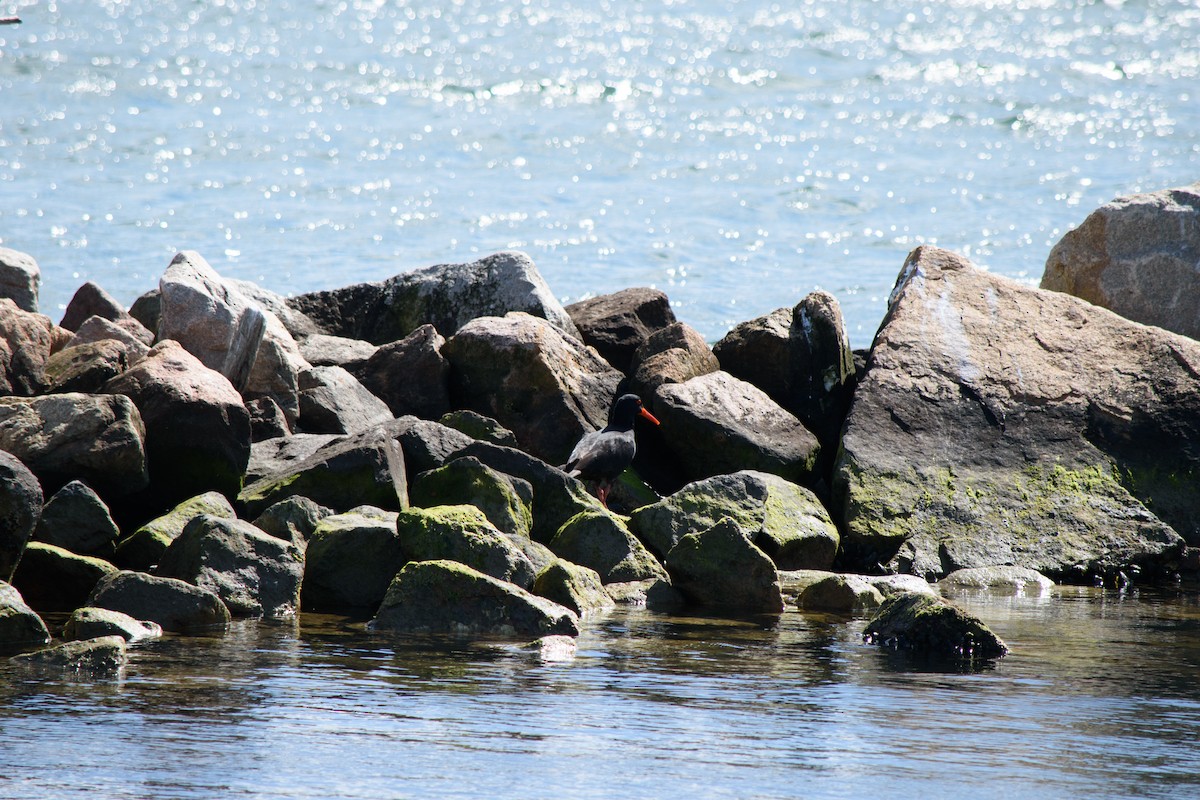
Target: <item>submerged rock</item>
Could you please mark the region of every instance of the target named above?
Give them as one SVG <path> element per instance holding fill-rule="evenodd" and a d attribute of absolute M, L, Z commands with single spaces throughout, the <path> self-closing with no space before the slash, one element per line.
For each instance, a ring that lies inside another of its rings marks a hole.
<path fill-rule="evenodd" d="M 29 668 L 48 669 L 74 672 L 99 673 L 116 673 L 127 664 L 126 640 L 120 636 L 110 635 L 79 641 L 68 641 L 35 651 L 15 656 L 11 659 L 12 663 Z"/>
<path fill-rule="evenodd" d="M 850 614 L 877 608 L 884 602 L 884 596 L 865 576 L 834 574 L 811 583 L 798 594 L 797 603 L 802 609 L 846 614 Z"/>
<path fill-rule="evenodd" d="M 945 592 L 956 592 L 986 591 L 1003 594 L 1041 595 L 1049 593 L 1054 586 L 1054 582 L 1035 570 L 1023 567 L 1009 566 L 995 566 L 956 570 L 939 581 L 938 586 Z"/>
<path fill-rule="evenodd" d="M 943 599 L 923 594 L 902 594 L 887 600 L 867 625 L 863 635 L 868 642 L 887 647 L 911 651 L 917 654 L 938 659 L 993 659 L 1007 654 L 1009 648 L 983 622 Z"/>

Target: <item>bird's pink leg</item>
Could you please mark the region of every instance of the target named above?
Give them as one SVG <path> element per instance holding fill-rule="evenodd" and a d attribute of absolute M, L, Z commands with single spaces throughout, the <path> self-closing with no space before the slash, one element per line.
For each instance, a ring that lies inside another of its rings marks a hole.
<path fill-rule="evenodd" d="M 603 506 L 607 509 L 607 504 L 606 500 L 610 490 L 606 484 L 599 484 L 597 487 L 597 496 Z"/>

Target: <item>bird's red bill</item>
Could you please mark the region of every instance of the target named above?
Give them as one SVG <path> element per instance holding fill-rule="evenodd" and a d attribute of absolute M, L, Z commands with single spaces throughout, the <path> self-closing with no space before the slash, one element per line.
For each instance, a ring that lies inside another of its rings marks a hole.
<path fill-rule="evenodd" d="M 660 422 L 648 411 L 644 407 L 639 410 L 639 415 L 647 419 L 655 425 L 660 425 Z"/>

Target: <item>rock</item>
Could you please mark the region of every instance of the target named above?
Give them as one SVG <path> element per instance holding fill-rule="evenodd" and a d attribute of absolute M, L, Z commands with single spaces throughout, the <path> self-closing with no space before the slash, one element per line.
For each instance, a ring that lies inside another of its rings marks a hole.
<path fill-rule="evenodd" d="M 659 290 L 647 288 L 630 288 L 615 293 L 584 300 L 566 307 L 566 311 L 576 325 L 585 344 L 594 347 L 609 364 L 626 375 L 630 374 L 635 353 L 651 335 L 675 323 L 676 319 L 666 295 Z"/>
<path fill-rule="evenodd" d="M 792 393 L 792 359 L 790 334 L 793 318 L 793 309 L 784 307 L 760 317 L 736 325 L 712 348 L 722 370 L 759 388 L 780 405 L 787 409 Z"/>
<path fill-rule="evenodd" d="M 938 589 L 919 576 L 907 574 L 894 574 L 879 576 L 864 576 L 886 599 L 899 594 L 912 593 L 939 596 Z"/>
<path fill-rule="evenodd" d="M 666 555 L 684 535 L 711 527 L 724 518 L 731 518 L 782 570 L 829 569 L 838 549 L 839 534 L 828 514 L 811 491 L 771 474 L 753 471 L 742 471 L 695 482 L 655 504 L 638 509 L 630 518 L 630 527 L 653 551 Z"/>
<path fill-rule="evenodd" d="M 379 347 L 371 357 L 355 367 L 352 372 L 373 394 L 384 401 L 394 416 L 413 415 L 426 419 L 434 419 L 446 413 L 451 408 L 449 396 L 449 364 L 441 352 L 446 340 L 432 325 L 426 324 L 420 326 L 403 338 Z"/>
<path fill-rule="evenodd" d="M 314 367 L 331 366 L 340 366 L 352 372 L 373 356 L 379 348 L 371 343 L 355 339 L 315 333 L 299 340 L 298 344 L 300 353 L 303 359 Z"/>
<path fill-rule="evenodd" d="M 25 253 L 4 247 L 0 247 L 0 299 L 10 299 L 20 310 L 37 313 L 41 275 L 39 266 L 33 257 Z M 0 316 L 4 311 L 0 306 Z"/>
<path fill-rule="evenodd" d="M 49 642 L 51 637 L 43 620 L 26 604 L 19 591 L 5 581 L 0 580 L 0 653 L 10 652 L 39 647 Z"/>
<path fill-rule="evenodd" d="M 72 481 L 60 489 L 46 502 L 33 535 L 34 540 L 57 546 L 81 555 L 95 556 L 108 560 L 112 559 L 120 532 L 111 515 L 109 508 L 93 490 L 81 481 Z"/>
<path fill-rule="evenodd" d="M 298 343 L 314 336 L 321 335 L 319 327 L 305 315 L 290 306 L 286 297 L 266 289 L 250 281 L 229 278 L 224 281 L 262 309 L 274 315 L 283 325 L 286 330 Z"/>
<path fill-rule="evenodd" d="M 247 522 L 215 516 L 201 515 L 192 519 L 161 556 L 154 574 L 181 579 L 212 591 L 219 596 L 233 615 L 278 619 L 296 616 L 300 607 L 301 584 L 304 571 L 304 553 L 298 546 L 267 534 Z"/>
<path fill-rule="evenodd" d="M 252 443 L 250 457 L 247 465 L 245 479 L 248 485 L 265 477 L 291 472 L 324 447 L 342 438 L 336 434 L 297 433 L 297 434 L 275 437 Z"/>
<path fill-rule="evenodd" d="M 409 508 L 397 516 L 397 531 L 405 558 L 411 561 L 427 561 L 446 560 L 458 562 L 495 578 L 528 590 L 537 574 L 534 566 L 519 548 L 489 522 L 480 510 L 468 505 Z"/>
<path fill-rule="evenodd" d="M 845 614 L 853 614 L 864 610 L 878 608 L 884 601 L 884 595 L 863 576 L 834 574 L 808 585 L 798 596 L 797 603 L 802 609 Z"/>
<path fill-rule="evenodd" d="M 403 450 L 405 463 L 410 473 L 416 474 L 440 468 L 456 457 L 456 453 L 471 443 L 472 439 L 465 434 L 436 422 L 416 419 L 410 415 L 396 421 L 390 429 L 397 438 Z"/>
<path fill-rule="evenodd" d="M 812 478 L 820 449 L 817 439 L 798 419 L 780 407 L 762 391 L 723 372 L 715 372 L 680 383 L 661 385 L 655 392 L 653 411 L 662 423 L 662 434 L 669 449 L 677 456 L 686 475 L 693 480 L 744 469 L 752 469 L 775 474 L 795 482 L 803 482 Z"/>
<path fill-rule="evenodd" d="M 400 445 L 389 430 L 383 429 L 340 438 L 326 445 L 292 467 L 262 478 L 246 486 L 237 498 L 245 517 L 256 516 L 269 506 L 292 496 L 303 496 L 337 511 L 344 511 L 359 505 L 370 505 L 397 510 L 408 505 L 407 482 L 403 452 Z"/>
<path fill-rule="evenodd" d="M 70 641 L 81 641 L 103 636 L 118 636 L 127 642 L 160 637 L 163 632 L 161 626 L 154 622 L 137 620 L 127 614 L 111 610 L 91 607 L 84 607 L 74 610 L 64 626 L 63 638 Z"/>
<path fill-rule="evenodd" d="M 468 410 L 459 410 L 450 412 L 441 417 L 438 422 L 443 425 L 459 431 L 476 440 L 488 442 L 506 447 L 516 448 L 518 444 L 516 437 L 512 432 L 490 417 Z"/>
<path fill-rule="evenodd" d="M 992 274 L 947 251 L 922 246 L 909 255 L 872 351 L 869 370 L 858 388 L 846 426 L 834 484 L 835 504 L 843 513 L 846 563 L 870 572 L 879 568 L 934 577 L 962 568 L 1008 563 L 1079 582 L 1133 567 L 1150 574 L 1169 565 L 1180 554 L 1184 536 L 1200 541 L 1200 496 L 1188 488 L 1200 465 L 1190 443 L 1200 440 L 1200 343 L 1135 323 L 1066 295 L 1036 290 Z"/>
<path fill-rule="evenodd" d="M 299 427 L 309 433 L 355 433 L 394 419 L 388 407 L 341 366 L 307 368 L 300 373 L 298 385 L 299 391 Z"/>
<path fill-rule="evenodd" d="M 460 635 L 532 636 L 555 635 L 577 636 L 579 632 L 577 617 L 569 609 L 453 561 L 410 562 L 395 576 L 372 624 L 372 629 L 420 633 L 444 633 Z"/>
<path fill-rule="evenodd" d="M 1118 198 L 1094 211 L 1076 228 L 1068 232 L 1049 253 L 1041 283 L 1043 289 L 1069 293 L 1135 321 L 1159 327 L 1196 339 L 1200 337 L 1200 182 L 1188 186 Z"/>
<path fill-rule="evenodd" d="M 562 635 L 553 635 L 540 638 L 524 646 L 525 651 L 535 654 L 539 661 L 550 663 L 560 663 L 574 660 L 576 653 L 576 641 L 574 637 Z"/>
<path fill-rule="evenodd" d="M 665 565 L 674 585 L 689 601 L 704 606 L 774 614 L 781 613 L 784 607 L 779 579 L 774 563 L 763 551 L 751 543 L 747 535 L 733 520 L 725 519 L 708 529 L 682 537 L 666 556 Z"/>
<path fill-rule="evenodd" d="M 665 384 L 683 383 L 693 378 L 716 372 L 720 369 L 719 361 L 700 334 L 688 325 L 677 322 L 661 330 L 654 332 L 636 352 L 631 368 L 629 390 L 644 398 L 654 397 L 656 388 Z"/>
<path fill-rule="evenodd" d="M 221 373 L 248 399 L 265 396 L 273 399 L 285 413 L 290 422 L 294 422 L 299 412 L 297 393 L 298 372 L 306 366 L 295 341 L 274 313 L 266 310 L 235 283 L 223 280 L 197 252 L 185 251 L 175 257 L 160 280 L 161 315 L 158 326 L 159 339 L 176 339 L 207 367 Z"/>
<path fill-rule="evenodd" d="M 669 580 L 655 578 L 638 581 L 606 584 L 604 588 L 617 605 L 643 607 L 650 611 L 669 612 L 681 609 L 687 605 L 687 601 L 681 593 L 670 584 Z"/>
<path fill-rule="evenodd" d="M 0 398 L 0 448 L 18 457 L 38 478 L 47 491 L 53 491 L 74 479 L 82 480 L 106 498 L 126 495 L 144 488 L 149 483 L 144 448 L 145 426 L 131 399 L 122 396 L 90 395 L 70 393 L 31 398 Z"/>
<path fill-rule="evenodd" d="M 603 510 L 587 510 L 575 515 L 562 526 L 549 544 L 551 550 L 560 557 L 576 564 L 587 567 L 597 572 L 604 584 L 640 581 L 650 579 L 667 579 L 667 572 L 618 517 Z"/>
<path fill-rule="evenodd" d="M 963 660 L 981 660 L 1001 657 L 1008 652 L 1007 646 L 981 621 L 944 599 L 923 594 L 903 594 L 888 599 L 866 626 L 863 636 L 866 641 L 883 646 L 912 651 L 920 655 L 936 659 Z"/>
<path fill-rule="evenodd" d="M 852 399 L 856 380 L 854 359 L 839 304 L 834 296 L 819 290 L 806 296 L 794 309 L 790 328 L 791 388 L 789 400 L 781 404 L 800 419 L 807 428 L 815 434 L 830 464 L 838 446 L 842 427 Z"/>
<path fill-rule="evenodd" d="M 231 620 L 230 612 L 214 592 L 173 578 L 154 576 L 139 572 L 121 571 L 103 578 L 88 599 L 87 605 L 121 612 L 138 619 L 154 621 L 166 631 L 186 632 L 227 625 Z"/>
<path fill-rule="evenodd" d="M 940 580 L 937 585 L 945 592 L 989 592 L 1014 595 L 1041 595 L 1048 594 L 1054 586 L 1054 582 L 1037 571 L 1028 568 L 1012 566 L 994 566 L 956 570 Z"/>
<path fill-rule="evenodd" d="M 279 539 L 305 546 L 315 530 L 319 522 L 334 513 L 331 509 L 320 505 L 305 497 L 293 496 L 271 506 L 264 510 L 253 522 L 254 526 L 264 532 Z"/>
<path fill-rule="evenodd" d="M 145 449 L 150 476 L 149 490 L 156 505 L 163 507 L 212 489 L 233 498 L 240 491 L 250 455 L 251 437 L 249 416 L 238 393 L 224 376 L 206 367 L 177 342 L 166 340 L 155 345 L 138 364 L 105 384 L 103 392 L 128 396 L 137 406 L 146 428 Z"/>
<path fill-rule="evenodd" d="M 611 611 L 617 605 L 605 591 L 598 573 L 588 568 L 559 559 L 539 572 L 531 588 L 532 592 L 569 609 L 581 618 Z"/>
<path fill-rule="evenodd" d="M 82 641 L 68 641 L 32 652 L 14 656 L 10 662 L 29 668 L 60 670 L 70 672 L 103 673 L 117 673 L 127 664 L 126 640 L 118 635 L 97 637 Z"/>
<path fill-rule="evenodd" d="M 91 592 L 102 578 L 119 570 L 104 559 L 74 554 L 60 547 L 40 542 L 29 542 L 12 579 L 12 583 L 32 607 L 40 611 L 70 611 L 84 604 Z"/>
<path fill-rule="evenodd" d="M 252 400 L 246 401 L 245 406 L 250 416 L 252 442 L 255 443 L 275 438 L 290 436 L 293 432 L 291 425 L 283 411 L 275 401 L 268 397 L 261 397 Z M 252 448 L 251 462 L 254 458 Z"/>
<path fill-rule="evenodd" d="M 148 330 L 157 335 L 158 327 L 161 314 L 161 292 L 156 288 L 146 292 L 137 298 L 129 309 L 130 316 L 137 320 Z"/>
<path fill-rule="evenodd" d="M 65 309 L 59 326 L 76 333 L 85 321 L 94 316 L 113 321 L 132 318 L 116 300 L 97 284 L 87 280 L 75 293 Z"/>
<path fill-rule="evenodd" d="M 44 390 L 47 384 L 45 368 L 52 351 L 52 323 L 48 317 L 19 309 L 13 301 L 5 297 L 0 297 L 0 396 L 8 395 L 33 396 Z"/>
<path fill-rule="evenodd" d="M 468 322 L 444 345 L 443 352 L 451 365 L 451 396 L 454 404 L 492 417 L 514 432 L 524 450 L 550 463 L 562 464 L 583 434 L 603 427 L 622 376 L 578 340 L 566 337 L 547 322 L 527 314 L 513 313 L 502 318 L 488 317 Z"/>
<path fill-rule="evenodd" d="M 125 371 L 133 360 L 128 345 L 114 339 L 105 339 L 85 344 L 73 344 L 50 356 L 45 365 L 45 372 L 48 393 L 97 393 L 105 383 Z"/>
<path fill-rule="evenodd" d="M 35 531 L 42 509 L 43 493 L 37 478 L 17 457 L 0 449 L 0 581 L 6 582 L 11 581 L 27 543 Z"/>
<path fill-rule="evenodd" d="M 453 459 L 443 467 L 422 473 L 412 482 L 409 492 L 410 504 L 426 508 L 444 505 L 471 505 L 481 510 L 490 523 L 504 533 L 528 538 L 532 525 L 532 487 L 527 481 L 500 473 L 472 457 Z"/>
<path fill-rule="evenodd" d="M 156 564 L 174 539 L 178 537 L 191 520 L 204 514 L 229 519 L 237 518 L 229 501 L 218 492 L 207 492 L 179 503 L 175 508 L 143 525 L 117 543 L 115 562 L 128 569 L 148 571 Z"/>
<path fill-rule="evenodd" d="M 527 255 L 516 252 L 501 252 L 471 263 L 440 265 L 401 274 L 380 283 L 367 283 L 329 291 L 310 293 L 289 299 L 288 304 L 314 321 L 325 333 L 364 340 L 381 345 L 402 339 L 424 324 L 432 324 L 442 336 L 449 337 L 473 319 L 519 311 L 545 319 L 565 334 L 577 337 L 578 332 Z"/>
<path fill-rule="evenodd" d="M 395 513 L 364 513 L 360 511 L 327 516 L 319 522 L 309 539 L 305 560 L 305 570 L 302 591 L 302 602 L 305 609 L 334 611 L 355 608 L 378 608 L 392 579 L 406 561 L 398 534 Z"/>
<path fill-rule="evenodd" d="M 135 363 L 146 356 L 153 341 L 153 335 L 131 317 L 119 322 L 113 322 L 94 315 L 84 322 L 71 340 L 67 348 L 86 345 L 109 340 L 120 342 L 125 349 L 129 363 Z"/>

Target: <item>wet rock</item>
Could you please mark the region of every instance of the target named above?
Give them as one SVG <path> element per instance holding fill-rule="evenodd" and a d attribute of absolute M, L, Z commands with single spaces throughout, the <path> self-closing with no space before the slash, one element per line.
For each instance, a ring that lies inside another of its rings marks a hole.
<path fill-rule="evenodd" d="M 992 274 L 947 251 L 922 246 L 909 255 L 872 351 L 870 365 L 848 418 L 834 486 L 835 503 L 843 510 L 847 563 L 872 572 L 881 565 L 890 570 L 934 577 L 962 568 L 1006 563 L 1036 569 L 1054 577 L 1082 581 L 1135 566 L 1150 574 L 1174 561 L 1185 542 L 1178 533 L 1200 541 L 1200 496 L 1186 488 L 1200 469 L 1200 457 L 1188 443 L 1200 440 L 1200 343 L 1160 330 L 1135 324 L 1067 295 L 1036 290 Z"/>
<path fill-rule="evenodd" d="M 17 589 L 0 579 L 0 653 L 10 652 L 39 647 L 49 642 L 51 637 L 45 623 L 26 603 Z"/>
<path fill-rule="evenodd" d="M 839 304 L 833 295 L 819 290 L 806 296 L 794 309 L 789 334 L 791 372 L 789 400 L 781 404 L 798 417 L 817 438 L 830 465 L 838 446 L 842 427 L 850 406 L 856 381 L 856 373 L 853 355 Z"/>
<path fill-rule="evenodd" d="M 163 632 L 162 627 L 155 622 L 138 620 L 126 614 L 108 609 L 89 607 L 75 609 L 65 624 L 63 631 L 63 638 L 70 641 L 81 641 L 103 636 L 118 636 L 127 642 L 160 637 Z"/>
<path fill-rule="evenodd" d="M 112 296 L 96 283 L 88 281 L 78 288 L 67 305 L 59 326 L 70 331 L 77 332 L 84 322 L 94 316 L 113 321 L 132 318 L 124 308 Z"/>
<path fill-rule="evenodd" d="M 376 630 L 464 635 L 525 636 L 561 635 L 577 636 L 579 632 L 577 617 L 572 611 L 551 601 L 452 561 L 410 562 L 395 576 L 371 626 Z"/>
<path fill-rule="evenodd" d="M 397 531 L 405 558 L 412 561 L 450 560 L 460 563 L 498 579 L 528 589 L 538 573 L 532 563 L 512 541 L 491 524 L 479 509 L 469 505 L 443 506 L 428 508 L 409 508 L 397 516 Z"/>
<path fill-rule="evenodd" d="M 375 345 L 361 340 L 315 333 L 299 340 L 298 344 L 301 357 L 314 367 L 339 366 L 353 372 L 374 355 L 379 348 Z"/>
<path fill-rule="evenodd" d="M 360 339 L 381 345 L 402 339 L 424 324 L 432 324 L 442 336 L 449 337 L 470 321 L 484 316 L 501 316 L 514 310 L 545 319 L 562 332 L 577 337 L 578 332 L 528 256 L 518 252 L 501 252 L 470 263 L 439 265 L 404 273 L 382 282 L 361 284 L 334 290 L 311 293 L 289 299 L 288 304 L 314 321 L 324 333 Z"/>
<path fill-rule="evenodd" d="M 392 579 L 407 560 L 397 531 L 396 512 L 360 510 L 327 516 L 319 522 L 310 537 L 306 553 L 302 597 L 303 607 L 312 610 L 337 610 L 357 608 L 376 609 L 382 600 Z"/>
<path fill-rule="evenodd" d="M 503 446 L 516 448 L 518 444 L 515 435 L 497 421 L 479 413 L 467 410 L 456 410 L 445 414 L 437 421 L 441 424 L 461 432 L 473 439 Z"/>
<path fill-rule="evenodd" d="M 376 396 L 383 400 L 395 416 L 412 415 L 425 419 L 436 419 L 451 409 L 449 397 L 449 364 L 442 354 L 446 339 L 430 324 L 420 326 L 402 339 L 383 345 L 368 359 L 353 369 L 353 374 Z"/>
<path fill-rule="evenodd" d="M 6 299 L 11 300 L 16 307 L 26 312 L 37 312 L 41 275 L 39 266 L 33 257 L 25 253 L 4 247 L 0 247 L 0 300 Z M 0 304 L 0 317 L 4 312 Z"/>
<path fill-rule="evenodd" d="M 27 543 L 36 529 L 42 509 L 43 493 L 37 478 L 18 458 L 0 449 L 0 581 L 10 582 Z"/>
<path fill-rule="evenodd" d="M 884 601 L 884 595 L 863 576 L 834 574 L 812 583 L 799 593 L 797 603 L 802 609 L 845 614 L 852 614 L 867 610 L 878 608 Z"/>
<path fill-rule="evenodd" d="M 127 664 L 126 639 L 114 635 L 98 637 L 82 641 L 69 641 L 13 657 L 10 662 L 23 667 L 95 674 L 117 673 Z"/>
<path fill-rule="evenodd" d="M 724 519 L 705 531 L 684 535 L 666 556 L 665 565 L 675 587 L 690 601 L 703 606 L 775 614 L 782 612 L 784 607 L 778 575 L 773 562 L 763 551 L 751 543 L 747 535 L 733 520 Z"/>
<path fill-rule="evenodd" d="M 604 584 L 629 582 L 650 579 L 667 579 L 667 572 L 618 517 L 603 510 L 587 510 L 575 515 L 562 526 L 549 544 L 551 550 L 562 558 L 596 571 Z"/>
<path fill-rule="evenodd" d="M 294 496 L 281 501 L 267 508 L 253 521 L 253 525 L 264 532 L 281 540 L 306 546 L 319 522 L 334 513 L 331 509 L 320 505 L 306 497 Z"/>
<path fill-rule="evenodd" d="M 527 537 L 532 526 L 532 487 L 528 482 L 494 470 L 473 457 L 453 459 L 443 467 L 422 473 L 415 478 L 410 487 L 410 504 L 426 508 L 443 505 L 471 505 L 481 510 L 490 523 L 506 534 Z"/>
<path fill-rule="evenodd" d="M 135 359 L 131 357 L 129 346 L 115 339 L 104 339 L 100 341 L 84 344 L 73 344 L 49 356 L 45 366 L 48 393 L 97 393 L 107 381 L 124 372 Z"/>
<path fill-rule="evenodd" d="M 293 616 L 299 611 L 304 562 L 303 551 L 297 546 L 262 532 L 248 522 L 207 515 L 201 515 L 192 519 L 161 556 L 154 574 L 181 579 L 212 591 L 219 596 L 233 615 L 280 619 Z"/>
<path fill-rule="evenodd" d="M 118 541 L 116 550 L 115 563 L 127 569 L 148 571 L 156 564 L 174 539 L 178 537 L 191 520 L 202 515 L 209 515 L 233 520 L 236 515 L 230 502 L 220 492 L 207 492 L 179 503 L 169 512 L 149 521 Z"/>
<path fill-rule="evenodd" d="M 58 546 L 77 554 L 95 556 L 108 560 L 112 559 L 120 532 L 111 515 L 109 508 L 93 490 L 81 481 L 72 481 L 55 493 L 45 504 L 33 536 L 34 540 Z"/>
<path fill-rule="evenodd" d="M 293 432 L 291 424 L 282 410 L 274 400 L 268 397 L 261 397 L 244 402 L 250 418 L 252 444 L 276 438 L 290 436 Z M 254 456 L 252 447 L 251 462 L 253 464 Z M 252 468 L 248 464 L 247 476 Z"/>
<path fill-rule="evenodd" d="M 248 461 L 245 480 L 249 485 L 265 477 L 290 472 L 315 454 L 322 448 L 340 439 L 338 434 L 297 433 L 290 435 L 275 437 L 252 443 L 250 457 Z"/>
<path fill-rule="evenodd" d="M 1050 252 L 1041 282 L 1041 288 L 1069 293 L 1135 321 L 1159 327 L 1196 339 L 1200 337 L 1200 182 L 1188 186 L 1117 198 L 1091 213 L 1080 225 L 1067 233 Z"/>
<path fill-rule="evenodd" d="M 69 611 L 81 606 L 101 579 L 118 571 L 116 567 L 103 559 L 75 554 L 60 547 L 40 542 L 30 542 L 26 547 L 12 579 L 12 583 L 32 607 L 40 611 Z"/>
<path fill-rule="evenodd" d="M 650 611 L 669 612 L 678 610 L 687 606 L 687 599 L 665 579 L 654 578 L 637 581 L 605 584 L 604 589 L 617 605 L 624 606 L 643 607 Z"/>
<path fill-rule="evenodd" d="M 919 576 L 906 574 L 894 574 L 879 576 L 865 576 L 870 583 L 883 594 L 885 599 L 899 594 L 912 593 L 939 596 L 938 588 Z"/>
<path fill-rule="evenodd" d="M 208 368 L 176 342 L 167 340 L 158 344 L 135 366 L 105 384 L 103 392 L 127 396 L 136 404 L 146 428 L 145 447 L 153 503 L 163 507 L 211 489 L 232 497 L 240 490 L 250 454 L 251 436 L 249 416 L 239 395 L 224 376 Z"/>
<path fill-rule="evenodd" d="M 573 611 L 579 618 L 603 613 L 615 608 L 615 603 L 605 591 L 599 575 L 591 569 L 559 559 L 539 572 L 531 588 L 532 593 L 550 600 Z"/>
<path fill-rule="evenodd" d="M 487 317 L 470 321 L 448 341 L 442 351 L 451 365 L 451 396 L 456 406 L 493 417 L 514 432 L 523 449 L 549 463 L 563 463 L 582 434 L 604 427 L 621 375 L 576 339 L 564 336 L 547 322 L 527 314 L 512 313 L 504 317 Z"/>
<path fill-rule="evenodd" d="M 888 599 L 866 626 L 863 636 L 868 642 L 888 647 L 910 651 L 926 657 L 959 661 L 998 658 L 1008 653 L 1008 647 L 982 621 L 941 598 L 923 594 L 902 594 Z"/>
<path fill-rule="evenodd" d="M 39 314 L 22 310 L 10 299 L 0 297 L 0 395 L 33 396 L 43 391 L 47 385 L 46 364 L 52 353 L 52 323 L 49 318 Z"/>
<path fill-rule="evenodd" d="M 538 638 L 524 646 L 525 651 L 535 654 L 539 661 L 553 663 L 568 662 L 574 660 L 576 653 L 576 641 L 574 637 L 563 635 L 552 635 Z"/>
<path fill-rule="evenodd" d="M 122 612 L 137 619 L 154 621 L 166 631 L 185 632 L 226 625 L 231 621 L 230 612 L 214 592 L 177 579 L 150 575 L 132 571 L 120 571 L 102 579 L 89 598 L 86 605 Z"/>
<path fill-rule="evenodd" d="M 828 569 L 833 562 L 839 543 L 839 534 L 827 512 L 811 491 L 771 474 L 753 471 L 743 471 L 695 482 L 655 504 L 636 510 L 630 517 L 630 527 L 655 552 L 665 554 L 686 534 L 709 528 L 724 518 L 730 518 L 783 570 Z"/>
<path fill-rule="evenodd" d="M 301 372 L 298 380 L 299 418 L 299 428 L 310 433 L 325 433 L 346 434 L 358 432 L 394 419 L 386 403 L 375 396 L 355 378 L 341 366 L 307 368 Z"/>
<path fill-rule="evenodd" d="M 677 322 L 650 335 L 635 354 L 631 368 L 629 390 L 644 398 L 654 398 L 656 388 L 665 384 L 683 383 L 693 378 L 716 372 L 720 367 L 718 360 L 701 335 L 694 329 L 684 323 Z"/>
<path fill-rule="evenodd" d="M 714 372 L 679 383 L 662 385 L 656 391 L 653 403 L 654 412 L 661 422 L 666 445 L 677 457 L 686 475 L 693 480 L 744 469 L 752 469 L 775 474 L 797 483 L 812 479 L 820 448 L 817 439 L 798 419 L 780 407 L 762 391 L 723 372 Z"/>
<path fill-rule="evenodd" d="M 659 290 L 647 288 L 630 288 L 618 292 L 589 299 L 567 306 L 565 310 L 575 323 L 585 344 L 594 347 L 607 362 L 622 373 L 630 375 L 635 353 L 651 335 L 675 323 L 676 319 L 666 295 Z"/>
<path fill-rule="evenodd" d="M 0 398 L 0 447 L 20 459 L 37 477 L 46 491 L 53 491 L 74 479 L 82 480 L 106 498 L 119 497 L 142 489 L 149 483 L 143 446 L 145 428 L 141 416 L 131 400 L 125 396 L 89 395 L 70 393 L 31 398 Z"/>
<path fill-rule="evenodd" d="M 784 307 L 769 314 L 738 324 L 713 346 L 713 352 L 718 360 L 720 369 L 759 388 L 784 408 L 788 408 L 792 390 L 792 360 L 790 335 L 793 318 L 793 309 Z"/>
<path fill-rule="evenodd" d="M 989 592 L 1003 594 L 1043 595 L 1049 593 L 1054 586 L 1054 582 L 1037 571 L 1028 568 L 1012 566 L 992 566 L 956 570 L 940 580 L 937 585 L 946 593 L 969 592 Z"/>

